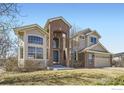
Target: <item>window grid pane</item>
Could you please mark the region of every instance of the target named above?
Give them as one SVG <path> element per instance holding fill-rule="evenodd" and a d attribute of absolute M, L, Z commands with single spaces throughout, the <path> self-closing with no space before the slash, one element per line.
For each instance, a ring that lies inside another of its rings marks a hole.
<path fill-rule="evenodd" d="M 91 37 L 90 41 L 94 44 L 98 43 L 97 42 L 96 38 L 95 37 Z"/>
<path fill-rule="evenodd" d="M 28 47 L 28 57 L 31 58 L 35 58 L 35 47 Z"/>
<path fill-rule="evenodd" d="M 39 59 L 43 59 L 43 48 L 30 47 L 28 47 L 28 57 L 30 58 Z"/>
<path fill-rule="evenodd" d="M 43 42 L 43 38 L 35 36 L 28 36 L 28 43 L 37 44 L 41 44 L 42 46 Z"/>

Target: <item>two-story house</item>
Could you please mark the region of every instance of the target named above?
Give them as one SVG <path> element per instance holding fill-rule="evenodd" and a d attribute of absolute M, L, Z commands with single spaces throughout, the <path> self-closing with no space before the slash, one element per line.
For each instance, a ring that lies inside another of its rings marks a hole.
<path fill-rule="evenodd" d="M 55 64 L 60 64 L 65 66 L 69 66 L 69 33 L 71 26 L 63 17 L 54 17 L 56 18 L 52 18 L 48 19 L 44 27 L 45 28 L 43 28 L 36 24 L 29 25 L 16 28 L 13 29 L 18 37 L 19 44 L 18 53 L 18 64 L 20 68 L 26 68 L 24 69 L 32 68 L 32 69 L 37 66 L 37 68 L 42 69 L 46 68 L 47 67 L 51 67 Z M 33 63 L 33 67 L 29 67 L 32 66 Z M 31 64 L 29 64 L 30 62 Z"/>
<path fill-rule="evenodd" d="M 81 67 L 103 67 L 110 66 L 110 54 L 103 46 L 99 41 L 100 37 L 101 37 L 96 31 L 92 31 L 89 29 L 84 30 L 77 33 L 72 37 L 70 39 L 70 30 L 71 26 L 68 21 L 67 21 L 62 17 L 54 17 L 56 18 L 52 18 L 48 19 L 44 27 L 45 28 L 43 28 L 36 24 L 29 25 L 16 28 L 13 29 L 18 37 L 19 44 L 18 53 L 18 63 L 19 67 L 24 68 L 31 68 L 33 69 L 29 63 L 32 62 L 32 64 L 38 68 L 42 68 L 51 67 L 56 64 L 67 66 L 72 66 L 71 63 L 73 58 L 78 62 L 76 63 L 80 62 L 81 63 Z M 73 56 L 74 54 L 74 58 Z"/>
<path fill-rule="evenodd" d="M 81 31 L 80 31 L 77 33 L 72 37 L 71 38 L 70 40 L 71 44 L 70 42 L 71 47 L 72 61 L 79 63 L 80 63 L 80 67 L 110 67 L 111 65 L 111 54 L 99 41 L 99 40 L 101 37 L 96 31 L 92 31 L 92 30 L 88 28 L 89 29 L 85 29 Z"/>

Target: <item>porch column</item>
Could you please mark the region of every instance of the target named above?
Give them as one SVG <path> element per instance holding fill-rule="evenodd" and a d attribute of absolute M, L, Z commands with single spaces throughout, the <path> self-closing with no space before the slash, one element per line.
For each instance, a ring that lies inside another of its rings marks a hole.
<path fill-rule="evenodd" d="M 69 45 L 69 31 L 67 31 L 66 36 L 66 42 L 67 52 L 66 63 L 67 61 L 66 66 L 69 67 L 70 66 L 69 59 L 70 55 L 69 57 L 69 50 L 70 52 Z"/>
<path fill-rule="evenodd" d="M 53 61 L 52 63 L 53 59 L 53 45 L 52 47 L 53 43 L 52 45 L 53 41 L 53 32 L 51 28 L 51 25 L 49 23 L 49 47 L 48 51 L 49 49 L 48 57 L 49 61 L 48 62 L 48 66 L 52 66 L 53 65 Z"/>
<path fill-rule="evenodd" d="M 63 33 L 60 33 L 60 43 L 59 41 L 60 45 L 60 63 L 63 64 Z"/>

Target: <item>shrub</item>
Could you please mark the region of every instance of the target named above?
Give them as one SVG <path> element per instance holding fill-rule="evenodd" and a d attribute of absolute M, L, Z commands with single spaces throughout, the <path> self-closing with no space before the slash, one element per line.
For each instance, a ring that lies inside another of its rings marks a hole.
<path fill-rule="evenodd" d="M 74 61 L 76 62 L 70 61 L 70 66 L 75 68 L 79 68 L 83 66 L 81 65 L 84 63 L 80 62 Z"/>
<path fill-rule="evenodd" d="M 5 67 L 6 71 L 19 71 L 18 64 L 18 62 L 16 58 L 8 58 L 5 63 Z"/>
<path fill-rule="evenodd" d="M 40 61 L 37 61 L 27 60 L 25 62 L 25 67 L 26 71 L 33 71 L 38 70 L 45 69 L 44 62 Z"/>
<path fill-rule="evenodd" d="M 0 66 L 4 66 L 5 60 L 6 59 L 0 59 Z"/>
<path fill-rule="evenodd" d="M 82 63 L 80 62 L 75 62 L 74 64 L 73 62 L 73 67 L 78 68 L 82 67 Z"/>

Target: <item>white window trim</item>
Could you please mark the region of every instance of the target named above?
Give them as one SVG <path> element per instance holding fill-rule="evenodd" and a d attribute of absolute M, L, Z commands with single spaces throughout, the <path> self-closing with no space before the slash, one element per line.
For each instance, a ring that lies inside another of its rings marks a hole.
<path fill-rule="evenodd" d="M 36 60 L 40 60 L 44 59 L 44 49 L 43 47 L 39 47 L 33 46 L 27 46 L 30 47 L 34 47 L 35 48 L 35 52 L 29 52 L 28 50 L 27 55 L 28 59 Z M 43 58 L 36 58 L 37 52 L 36 53 L 36 48 L 42 48 L 43 50 L 43 55 L 42 53 L 43 57 Z M 35 58 L 29 57 L 28 53 L 34 53 L 35 54 Z"/>
<path fill-rule="evenodd" d="M 93 44 L 95 43 L 91 42 L 91 37 L 96 38 L 96 44 L 98 41 L 98 37 L 93 35 L 89 36 L 89 42 Z"/>

